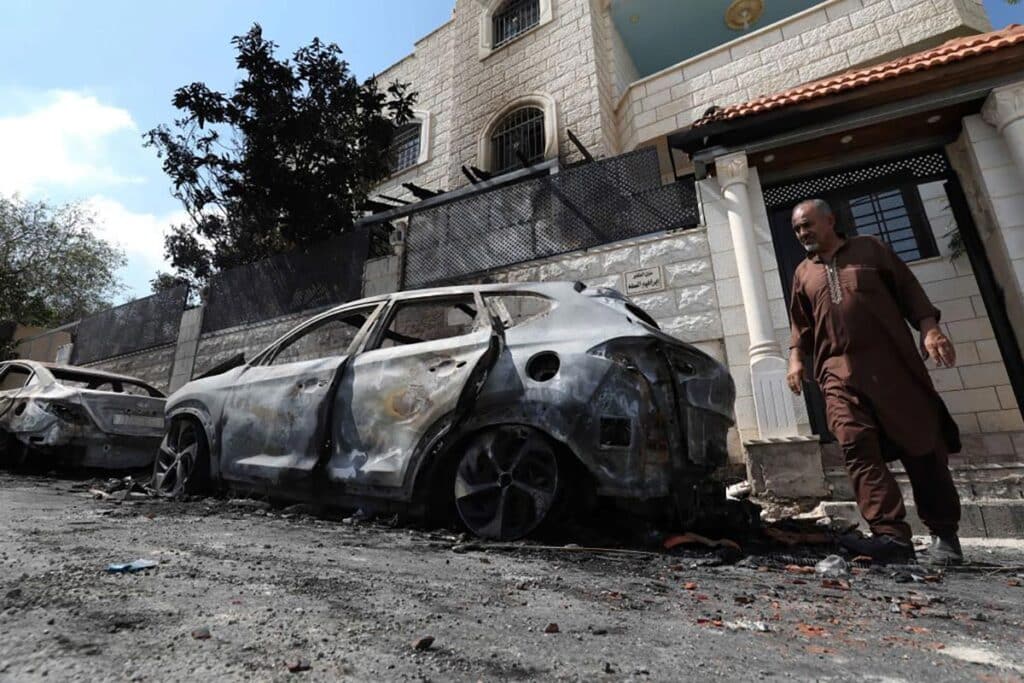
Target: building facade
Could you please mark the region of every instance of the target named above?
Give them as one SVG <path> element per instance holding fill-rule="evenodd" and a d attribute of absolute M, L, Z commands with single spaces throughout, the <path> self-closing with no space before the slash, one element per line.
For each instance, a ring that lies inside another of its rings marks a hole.
<path fill-rule="evenodd" d="M 418 94 L 416 122 L 404 130 L 394 176 L 377 188 L 379 196 L 408 202 L 391 223 L 414 243 L 419 199 L 443 190 L 454 208 L 481 189 L 514 182 L 528 170 L 555 173 L 597 159 L 654 149 L 662 183 L 694 182 L 700 218 L 698 226 L 652 232 L 529 261 L 508 262 L 472 277 L 500 281 L 571 279 L 625 290 L 666 329 L 728 364 L 738 385 L 737 429 L 730 449 L 737 462 L 776 458 L 781 443 L 787 453 L 817 454 L 829 439 L 816 398 L 794 398 L 783 385 L 788 337 L 787 288 L 795 263 L 787 212 L 801 198 L 826 195 L 848 229 L 885 238 L 904 257 L 943 314 L 942 324 L 959 349 L 959 367 L 933 370 L 932 377 L 965 435 L 964 468 L 1017 471 L 1024 455 L 1020 365 L 1024 326 L 1024 81 L 1018 29 L 993 32 L 979 0 L 878 0 L 679 2 L 668 0 L 456 0 L 451 19 L 415 44 L 414 52 L 378 76 L 383 82 L 404 81 Z M 805 455 L 810 468 L 768 483 L 777 492 L 821 494 L 836 459 Z M 366 294 L 403 287 L 403 248 L 396 255 L 367 263 Z"/>

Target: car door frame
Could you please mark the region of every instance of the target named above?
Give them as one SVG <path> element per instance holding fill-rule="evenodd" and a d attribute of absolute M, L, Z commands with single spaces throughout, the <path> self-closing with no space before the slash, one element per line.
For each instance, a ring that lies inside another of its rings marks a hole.
<path fill-rule="evenodd" d="M 246 364 L 238 379 L 244 379 L 250 373 L 274 375 L 270 368 L 304 364 L 308 369 L 307 376 L 316 375 L 316 387 L 306 392 L 315 394 L 308 407 L 316 414 L 306 451 L 282 453 L 280 468 L 264 462 L 266 456 L 278 457 L 272 454 L 260 453 L 238 457 L 232 457 L 224 428 L 236 407 L 232 403 L 237 387 L 232 387 L 226 392 L 219 422 L 218 435 L 219 448 L 218 467 L 222 480 L 248 486 L 265 486 L 280 478 L 292 485 L 313 487 L 316 467 L 322 455 L 324 440 L 329 437 L 329 417 L 336 392 L 335 387 L 349 359 L 356 355 L 375 326 L 387 303 L 387 299 L 375 301 L 362 301 L 329 310 L 311 318 L 284 334 Z M 330 321 L 363 308 L 371 309 L 364 322 L 346 349 L 339 354 L 275 365 L 274 361 L 280 352 L 293 343 Z M 297 368 L 295 373 L 277 378 L 279 387 L 293 385 L 304 370 Z M 303 389 L 304 376 L 298 383 L 296 391 Z M 245 388 L 252 391 L 254 383 L 246 381 Z"/>
<path fill-rule="evenodd" d="M 386 484 L 374 477 L 367 481 L 354 478 L 340 482 L 332 480 L 335 485 L 339 483 L 355 494 L 372 493 L 379 497 L 408 499 L 412 493 L 413 482 L 425 455 L 439 449 L 443 438 L 452 432 L 472 403 L 467 397 L 467 392 L 479 391 L 504 346 L 504 331 L 477 288 L 451 291 L 405 294 L 393 297 L 379 316 L 374 329 L 366 336 L 361 347 L 350 356 L 352 373 L 356 372 L 355 365 L 369 353 L 391 350 L 379 348 L 385 333 L 397 310 L 406 305 L 434 301 L 439 302 L 465 296 L 472 297 L 482 318 L 480 328 L 469 334 L 405 345 L 411 347 L 486 333 L 486 341 L 474 365 L 470 368 L 451 403 L 450 410 L 443 411 L 419 430 L 419 437 L 409 453 L 404 454 L 405 464 L 398 479 L 390 479 Z M 338 470 L 352 463 L 344 458 L 352 456 L 343 449 L 352 446 L 351 439 L 346 438 L 344 420 L 349 419 L 352 426 L 352 414 L 337 421 L 332 437 L 337 446 L 328 456 L 329 466 Z M 360 397 L 355 391 L 336 400 L 338 404 L 347 401 L 354 406 Z M 345 380 L 356 380 L 351 372 Z M 382 358 L 380 363 L 386 363 L 388 359 Z M 341 387 L 342 394 L 347 387 Z"/>

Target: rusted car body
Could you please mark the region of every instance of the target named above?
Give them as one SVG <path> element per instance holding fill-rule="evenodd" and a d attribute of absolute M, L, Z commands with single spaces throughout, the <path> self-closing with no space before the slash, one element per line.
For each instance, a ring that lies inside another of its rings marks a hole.
<path fill-rule="evenodd" d="M 306 321 L 242 366 L 188 383 L 167 400 L 168 431 L 155 467 L 155 484 L 172 495 L 210 479 L 266 496 L 326 502 L 386 501 L 435 509 L 451 505 L 470 529 L 484 538 L 513 538 L 527 534 L 571 491 L 591 486 L 596 494 L 675 515 L 683 523 L 698 513 L 704 497 L 723 498 L 720 489 L 709 490 L 707 476 L 726 461 L 726 434 L 733 421 L 734 384 L 724 367 L 701 351 L 660 331 L 649 316 L 616 291 L 570 283 L 528 283 L 512 285 L 482 285 L 409 291 L 352 302 Z"/>
<path fill-rule="evenodd" d="M 164 396 L 160 391 L 135 378 L 78 367 L 17 360 L 0 364 L 0 458 L 11 464 L 64 464 L 88 468 L 119 469 L 145 468 L 151 466 L 164 430 Z"/>

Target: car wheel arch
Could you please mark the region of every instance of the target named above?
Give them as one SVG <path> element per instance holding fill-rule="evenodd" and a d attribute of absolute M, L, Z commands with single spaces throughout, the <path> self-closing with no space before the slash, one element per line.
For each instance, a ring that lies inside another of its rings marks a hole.
<path fill-rule="evenodd" d="M 176 420 L 191 420 L 200 426 L 206 439 L 211 465 L 211 475 L 219 478 L 220 462 L 220 454 L 214 421 L 208 410 L 201 406 L 195 405 L 187 405 L 174 408 L 165 418 L 167 427 Z"/>

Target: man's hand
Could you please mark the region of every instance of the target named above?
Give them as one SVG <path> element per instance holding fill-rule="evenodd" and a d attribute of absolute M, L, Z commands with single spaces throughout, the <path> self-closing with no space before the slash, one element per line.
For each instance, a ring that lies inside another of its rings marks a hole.
<path fill-rule="evenodd" d="M 955 350 L 951 341 L 944 335 L 934 319 L 928 318 L 921 322 L 921 337 L 920 346 L 923 360 L 927 360 L 930 356 L 940 367 L 951 368 L 956 364 L 956 357 Z"/>
<path fill-rule="evenodd" d="M 802 391 L 802 385 L 805 375 L 804 366 L 802 360 L 798 355 L 794 353 L 790 357 L 786 379 L 789 387 L 794 394 L 800 395 Z"/>

